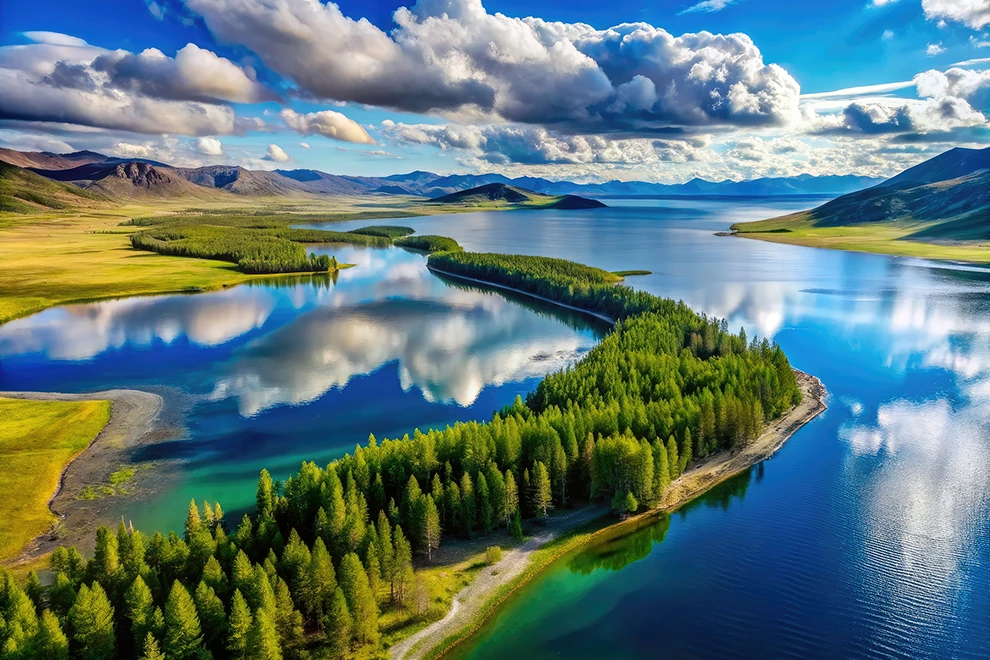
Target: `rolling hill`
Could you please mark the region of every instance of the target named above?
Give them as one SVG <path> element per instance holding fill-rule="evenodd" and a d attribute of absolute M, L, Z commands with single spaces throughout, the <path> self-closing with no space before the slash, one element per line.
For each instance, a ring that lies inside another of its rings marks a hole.
<path fill-rule="evenodd" d="M 25 169 L 0 162 L 0 212 L 26 213 L 69 208 L 98 206 L 109 201 L 103 195 L 68 184 L 53 181 Z"/>
<path fill-rule="evenodd" d="M 982 150 L 955 148 L 909 169 L 875 187 L 842 196 L 811 210 L 758 222 L 733 225 L 732 229 L 738 234 L 782 242 L 923 256 L 935 253 L 909 244 L 949 245 L 966 243 L 971 250 L 973 243 L 990 239 L 990 147 Z"/>
<path fill-rule="evenodd" d="M 599 201 L 571 195 L 562 195 L 558 196 L 544 195 L 512 185 L 501 183 L 490 183 L 484 185 L 453 193 L 431 200 L 429 204 L 456 205 L 460 207 L 477 208 L 499 208 L 503 207 L 524 208 L 553 208 L 574 210 L 605 207 L 606 205 Z"/>

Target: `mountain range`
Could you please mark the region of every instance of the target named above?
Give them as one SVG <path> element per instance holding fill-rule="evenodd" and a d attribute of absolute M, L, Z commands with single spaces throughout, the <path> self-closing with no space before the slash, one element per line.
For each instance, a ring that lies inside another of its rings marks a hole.
<path fill-rule="evenodd" d="M 873 187 L 841 196 L 811 210 L 780 218 L 734 226 L 740 232 L 794 231 L 802 227 L 821 228 L 872 225 L 884 223 L 895 224 L 908 230 L 904 238 L 932 241 L 984 240 L 990 238 L 990 147 L 983 149 L 954 148 Z"/>
<path fill-rule="evenodd" d="M 188 168 L 174 167 L 154 160 L 118 158 L 90 151 L 61 154 L 0 149 L 0 160 L 56 181 L 65 182 L 112 197 L 168 197 L 184 195 L 200 198 L 221 198 L 228 194 L 236 196 L 288 196 L 302 194 L 341 195 L 390 194 L 434 198 L 490 184 L 513 186 L 544 195 L 578 195 L 595 197 L 705 195 L 722 196 L 815 195 L 838 195 L 879 183 L 881 179 L 853 176 L 812 176 L 807 174 L 785 178 L 764 178 L 738 182 L 731 181 L 713 182 L 697 179 L 673 185 L 634 181 L 615 181 L 587 184 L 530 177 L 509 178 L 499 174 L 440 175 L 422 171 L 379 177 L 347 176 L 306 169 L 263 171 L 223 165 Z"/>

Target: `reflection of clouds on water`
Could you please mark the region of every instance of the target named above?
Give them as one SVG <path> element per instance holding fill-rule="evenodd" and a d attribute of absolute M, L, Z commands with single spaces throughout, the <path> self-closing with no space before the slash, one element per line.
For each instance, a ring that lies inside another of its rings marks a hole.
<path fill-rule="evenodd" d="M 593 339 L 580 336 L 559 323 L 541 317 L 497 297 L 474 295 L 469 306 L 455 300 L 433 301 L 394 300 L 355 307 L 313 310 L 289 325 L 251 343 L 233 357 L 229 374 L 218 378 L 213 398 L 237 397 L 240 412 L 247 417 L 277 405 L 310 403 L 332 388 L 343 388 L 354 376 L 371 373 L 387 363 L 397 361 L 401 386 L 406 390 L 416 385 L 428 400 L 471 405 L 484 387 L 536 377 L 567 365 L 591 345 Z"/>
<path fill-rule="evenodd" d="M 864 490 L 855 492 L 867 509 L 864 550 L 870 555 L 870 577 L 878 590 L 888 592 L 890 606 L 898 617 L 937 621 L 947 610 L 942 607 L 961 586 L 961 563 L 967 561 L 964 551 L 983 531 L 990 502 L 990 448 L 985 440 L 990 430 L 986 414 L 986 385 L 966 393 L 963 405 L 952 405 L 946 398 L 920 403 L 900 399 L 880 405 L 874 424 L 849 422 L 839 432 L 853 452 L 850 475 L 868 474 Z M 882 453 L 884 469 L 875 471 L 875 460 L 859 461 Z M 925 601 L 904 595 L 924 588 L 928 597 Z"/>
<path fill-rule="evenodd" d="M 147 346 L 158 340 L 168 344 L 183 336 L 193 343 L 203 346 L 216 346 L 263 325 L 275 306 L 275 298 L 263 289 L 243 287 L 204 295 L 132 298 L 56 308 L 0 326 L 0 356 L 40 352 L 55 360 L 81 360 L 94 357 L 109 349 L 126 345 Z"/>

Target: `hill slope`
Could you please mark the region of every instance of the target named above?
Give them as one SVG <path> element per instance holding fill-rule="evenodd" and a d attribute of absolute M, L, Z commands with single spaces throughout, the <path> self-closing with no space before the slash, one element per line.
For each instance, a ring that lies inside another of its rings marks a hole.
<path fill-rule="evenodd" d="M 572 195 L 555 196 L 538 194 L 532 191 L 503 183 L 491 183 L 481 186 L 435 198 L 429 204 L 445 204 L 469 207 L 496 208 L 506 206 L 524 208 L 558 208 L 575 210 L 580 209 L 606 207 L 601 202 Z"/>
<path fill-rule="evenodd" d="M 936 253 L 908 243 L 938 244 L 942 246 L 965 243 L 968 249 L 981 248 L 973 243 L 990 239 L 990 148 L 979 150 L 956 148 L 909 169 L 877 186 L 840 197 L 812 210 L 763 221 L 733 225 L 732 229 L 739 234 L 782 242 L 839 247 L 927 257 Z M 958 254 L 959 259 L 973 260 Z"/>
<path fill-rule="evenodd" d="M 55 182 L 25 169 L 0 162 L 0 212 L 26 213 L 83 206 L 97 206 L 106 201 L 105 197 L 69 184 Z"/>

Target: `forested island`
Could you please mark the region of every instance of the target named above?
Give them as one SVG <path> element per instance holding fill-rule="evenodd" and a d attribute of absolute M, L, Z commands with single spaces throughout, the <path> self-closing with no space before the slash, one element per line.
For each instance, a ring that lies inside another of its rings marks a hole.
<path fill-rule="evenodd" d="M 621 516 L 654 506 L 692 461 L 745 445 L 802 398 L 794 373 L 780 347 L 729 332 L 724 322 L 696 314 L 684 304 L 627 288 L 613 273 L 557 259 L 444 251 L 429 256 L 431 268 L 510 287 L 615 319 L 615 328 L 575 366 L 547 376 L 531 394 L 494 414 L 490 421 L 461 423 L 396 439 L 375 440 L 324 467 L 305 462 L 298 472 L 280 483 L 263 470 L 257 487 L 256 512 L 229 526 L 219 504 L 190 504 L 183 532 L 144 534 L 121 523 L 116 531 L 100 527 L 93 556 L 87 561 L 73 548 L 57 550 L 51 557 L 52 584 L 44 586 L 33 572 L 22 589 L 9 573 L 0 572 L 0 647 L 4 658 L 245 658 L 376 657 L 382 653 L 381 618 L 395 611 L 428 609 L 414 563 L 427 568 L 436 549 L 452 539 L 484 536 L 502 528 L 519 538 L 525 522 L 545 520 L 552 512 L 603 501 Z"/>

